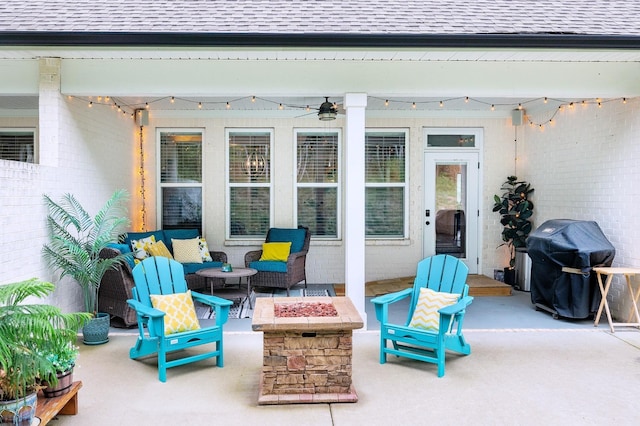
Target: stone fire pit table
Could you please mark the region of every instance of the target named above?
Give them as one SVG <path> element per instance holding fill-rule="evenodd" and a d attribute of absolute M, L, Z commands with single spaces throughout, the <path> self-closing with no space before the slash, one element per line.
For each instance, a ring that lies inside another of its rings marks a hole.
<path fill-rule="evenodd" d="M 317 403 L 357 402 L 357 395 L 352 382 L 352 330 L 363 328 L 363 320 L 348 297 L 276 297 L 276 298 L 257 298 L 252 323 L 252 330 L 263 332 L 263 365 L 260 382 L 258 403 L 262 405 L 275 404 Z M 313 316 L 275 317 L 275 306 L 279 304 L 332 304 L 338 316 Z"/>

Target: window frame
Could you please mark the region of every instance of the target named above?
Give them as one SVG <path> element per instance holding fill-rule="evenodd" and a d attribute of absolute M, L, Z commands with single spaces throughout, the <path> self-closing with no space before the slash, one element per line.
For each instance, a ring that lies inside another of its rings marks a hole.
<path fill-rule="evenodd" d="M 366 192 L 368 188 L 403 188 L 403 235 L 399 236 L 367 235 L 365 230 L 365 240 L 370 241 L 381 240 L 385 241 L 398 240 L 407 240 L 409 237 L 409 222 L 410 218 L 409 211 L 410 202 L 409 197 L 410 193 L 409 188 L 410 181 L 409 174 L 410 145 L 409 141 L 410 133 L 410 128 L 387 128 L 367 127 L 365 130 L 365 165 L 367 161 L 366 154 L 366 146 L 369 134 L 383 134 L 404 133 L 404 182 L 367 182 L 365 173 L 365 222 L 366 220 Z"/>
<path fill-rule="evenodd" d="M 158 127 L 156 130 L 156 169 L 157 173 L 156 180 L 157 184 L 156 221 L 158 229 L 164 229 L 163 220 L 163 188 L 200 188 L 201 192 L 201 204 L 200 221 L 201 227 L 200 231 L 201 235 L 205 233 L 205 214 L 206 208 L 205 185 L 205 169 L 204 165 L 205 147 L 205 128 L 173 128 L 164 128 Z M 162 183 L 162 147 L 161 142 L 163 133 L 189 134 L 198 133 L 201 135 L 201 154 L 200 158 L 201 176 L 200 183 L 188 183 L 184 182 L 172 183 Z"/>
<path fill-rule="evenodd" d="M 240 188 L 244 187 L 249 188 L 269 188 L 269 223 L 268 228 L 272 228 L 274 221 L 274 172 L 273 168 L 274 162 L 274 154 L 275 132 L 274 128 L 229 127 L 225 129 L 225 239 L 229 241 L 254 241 L 260 239 L 257 235 L 235 236 L 231 236 L 231 188 Z M 269 163 L 270 167 L 269 182 L 242 183 L 240 182 L 234 183 L 230 182 L 230 136 L 233 134 L 241 134 L 245 135 L 258 134 L 269 134 Z M 260 237 L 264 240 L 264 235 Z"/>
<path fill-rule="evenodd" d="M 294 128 L 293 137 L 293 167 L 294 173 L 293 182 L 293 212 L 294 222 L 298 227 L 298 188 L 336 188 L 336 236 L 330 236 L 312 235 L 313 240 L 332 241 L 338 241 L 342 239 L 342 151 L 343 147 L 342 140 L 342 128 Z M 298 183 L 298 160 L 297 156 L 298 148 L 298 134 L 321 135 L 337 135 L 337 154 L 336 177 L 336 182 L 330 182 Z"/>
<path fill-rule="evenodd" d="M 37 128 L 33 127 L 0 127 L 0 134 L 4 134 L 8 135 L 18 133 L 31 133 L 33 140 L 32 151 L 33 149 L 33 161 L 11 160 L 13 159 L 0 158 L 0 160 L 13 162 L 17 163 L 32 164 L 39 164 L 39 151 L 38 138 Z"/>

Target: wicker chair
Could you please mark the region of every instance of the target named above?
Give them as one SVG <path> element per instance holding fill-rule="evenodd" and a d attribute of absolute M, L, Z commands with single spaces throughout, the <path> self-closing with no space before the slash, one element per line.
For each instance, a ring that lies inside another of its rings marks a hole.
<path fill-rule="evenodd" d="M 99 290 L 98 299 L 98 306 L 100 311 L 108 313 L 112 318 L 116 317 L 122 320 L 112 323 L 113 326 L 123 325 L 125 327 L 135 326 L 137 322 L 136 312 L 128 305 L 126 301 L 132 298 L 132 289 L 135 285 L 133 279 L 130 265 L 126 262 L 123 262 L 114 268 L 107 270 L 103 276 Z M 119 250 L 112 248 L 104 248 L 100 253 L 100 258 L 112 258 L 120 254 Z"/>
<path fill-rule="evenodd" d="M 253 268 L 258 270 L 257 274 L 251 277 L 250 282 L 251 287 L 285 288 L 288 296 L 291 287 L 303 281 L 306 289 L 307 285 L 305 265 L 310 243 L 310 233 L 307 227 L 299 226 L 297 230 L 293 229 L 273 228 L 269 229 L 265 241 L 266 243 L 273 242 L 288 242 L 286 235 L 292 231 L 304 230 L 304 238 L 301 249 L 295 252 L 296 248 L 294 244 L 286 262 L 286 271 L 282 272 L 276 272 L 260 266 L 264 261 L 260 261 L 262 250 L 251 251 L 245 254 L 245 266 Z"/>
<path fill-rule="evenodd" d="M 106 271 L 102 279 L 99 290 L 98 301 L 98 305 L 101 312 L 105 312 L 117 320 L 112 322 L 112 326 L 128 328 L 137 325 L 136 311 L 128 305 L 127 300 L 132 298 L 132 289 L 135 285 L 133 280 L 132 269 L 127 262 L 121 262 L 116 268 Z M 201 276 L 194 274 L 187 274 L 185 278 L 189 289 L 194 290 L 207 288 L 208 281 L 206 277 Z M 100 253 L 100 257 L 105 258 L 111 258 L 121 253 L 117 249 L 106 247 Z M 225 263 L 227 262 L 227 255 L 223 252 L 210 251 L 213 260 Z M 214 287 L 224 285 L 224 279 L 210 278 L 213 282 Z"/>

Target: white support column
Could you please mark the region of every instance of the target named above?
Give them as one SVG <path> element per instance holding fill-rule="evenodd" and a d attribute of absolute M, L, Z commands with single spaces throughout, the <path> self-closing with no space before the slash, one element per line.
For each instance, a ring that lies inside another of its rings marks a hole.
<path fill-rule="evenodd" d="M 366 330 L 367 318 L 365 311 L 365 110 L 367 103 L 367 95 L 358 93 L 347 93 L 345 96 L 344 107 L 346 111 L 345 162 L 345 210 L 345 286 L 346 294 L 351 300 L 364 321 L 364 326 Z"/>
<path fill-rule="evenodd" d="M 39 106 L 39 129 L 38 133 L 39 145 L 39 164 L 48 166 L 57 167 L 59 164 L 59 159 L 60 131 L 61 125 L 60 121 L 62 104 L 64 101 L 60 92 L 61 84 L 61 58 L 41 58 L 40 63 Z"/>

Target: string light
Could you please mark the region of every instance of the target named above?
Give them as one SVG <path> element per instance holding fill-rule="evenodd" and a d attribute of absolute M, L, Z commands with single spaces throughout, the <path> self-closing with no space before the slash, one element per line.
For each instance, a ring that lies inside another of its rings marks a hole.
<path fill-rule="evenodd" d="M 555 123 L 554 116 L 567 108 L 574 109 L 578 101 L 585 108 L 592 104 L 596 104 L 601 109 L 606 102 L 617 101 L 627 104 L 628 97 L 601 99 L 603 98 L 587 99 L 572 101 L 567 101 L 545 97 L 527 100 L 522 102 L 507 104 L 491 104 L 481 99 L 475 99 L 468 96 L 444 99 L 437 101 L 432 100 L 410 101 L 403 99 L 376 98 L 375 96 L 369 96 L 370 99 L 379 99 L 387 108 L 391 103 L 411 105 L 411 109 L 417 110 L 418 104 L 433 104 L 437 102 L 440 108 L 445 108 L 444 104 L 458 100 L 467 103 L 471 101 L 489 106 L 491 111 L 495 111 L 498 105 L 502 109 L 515 107 L 519 110 L 523 110 L 527 104 L 535 102 L 542 102 L 547 105 L 551 100 L 560 103 L 551 117 L 542 123 L 534 123 L 529 119 L 529 123 L 533 125 Z M 79 97 L 71 95 L 65 95 L 69 100 L 78 99 L 84 100 L 89 108 L 96 106 L 109 106 L 126 116 L 135 116 L 129 111 L 141 109 L 149 109 L 153 103 L 168 101 L 173 104 L 176 100 L 175 96 L 168 96 L 134 104 L 122 104 L 116 99 L 108 96 L 84 97 Z M 279 110 L 288 109 L 303 109 L 309 112 L 312 108 L 308 105 L 301 105 L 289 104 L 259 97 L 252 95 L 226 101 L 199 101 L 186 98 L 176 98 L 186 103 L 192 103 L 200 110 L 204 104 L 214 104 L 225 105 L 226 109 L 231 109 L 231 103 L 245 99 L 254 103 L 258 100 L 276 105 Z M 334 108 L 338 108 L 338 102 L 333 102 Z"/>
<path fill-rule="evenodd" d="M 139 129 L 139 145 L 140 165 L 139 169 L 140 179 L 140 185 L 141 205 L 140 209 L 141 219 L 141 231 L 146 231 L 146 191 L 145 184 L 144 161 L 144 147 L 143 128 L 142 124 Z M 139 110 L 138 112 L 140 115 L 141 113 Z"/>

